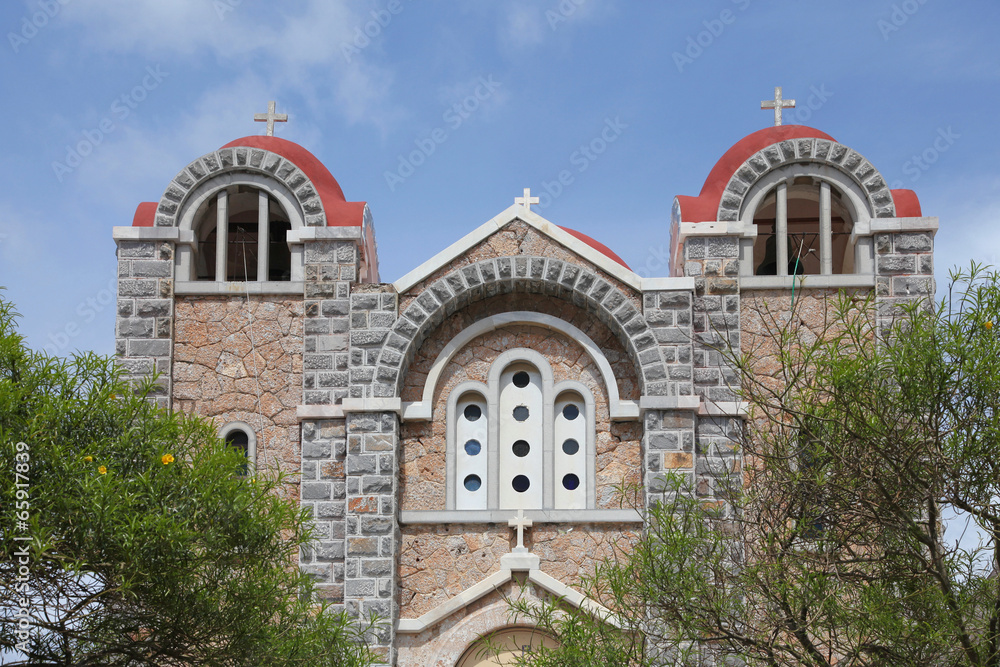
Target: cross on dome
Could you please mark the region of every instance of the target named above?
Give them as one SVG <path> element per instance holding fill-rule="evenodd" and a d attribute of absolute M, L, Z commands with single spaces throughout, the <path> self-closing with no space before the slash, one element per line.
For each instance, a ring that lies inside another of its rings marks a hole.
<path fill-rule="evenodd" d="M 787 100 L 783 99 L 782 94 L 782 87 L 779 86 L 774 88 L 774 100 L 761 101 L 761 110 L 774 109 L 774 114 L 775 126 L 782 126 L 782 108 L 794 108 L 796 104 L 795 99 Z"/>
<path fill-rule="evenodd" d="M 274 122 L 287 122 L 288 118 L 287 114 L 279 114 L 275 113 L 276 109 L 276 101 L 269 101 L 267 114 L 255 114 L 254 119 L 255 122 L 267 122 L 266 136 L 274 136 Z"/>
<path fill-rule="evenodd" d="M 516 517 L 509 520 L 507 525 L 516 529 L 517 531 L 517 543 L 515 551 L 526 551 L 523 541 L 524 533 L 524 529 L 532 526 L 532 520 L 524 517 L 523 509 L 519 509 Z"/>
<path fill-rule="evenodd" d="M 530 188 L 525 188 L 524 191 L 523 197 L 515 197 L 515 205 L 520 205 L 530 210 L 531 204 L 538 204 L 540 201 L 539 197 L 531 197 Z M 528 525 L 530 526 L 530 521 Z"/>

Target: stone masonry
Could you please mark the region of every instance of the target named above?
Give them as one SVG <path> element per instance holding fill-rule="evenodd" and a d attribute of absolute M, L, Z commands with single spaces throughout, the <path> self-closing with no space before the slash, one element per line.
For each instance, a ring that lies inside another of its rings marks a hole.
<path fill-rule="evenodd" d="M 146 241 L 119 241 L 117 250 L 118 260 L 118 290 L 116 336 L 116 350 L 127 379 L 137 382 L 158 373 L 157 386 L 151 397 L 162 407 L 168 407 L 171 391 L 172 324 L 173 318 L 173 246 L 170 242 Z"/>
<path fill-rule="evenodd" d="M 933 273 L 933 257 L 934 237 L 932 232 L 878 233 L 875 238 L 876 266 L 876 297 L 880 328 L 887 325 L 901 313 L 900 306 L 915 300 L 933 300 L 936 288 Z"/>

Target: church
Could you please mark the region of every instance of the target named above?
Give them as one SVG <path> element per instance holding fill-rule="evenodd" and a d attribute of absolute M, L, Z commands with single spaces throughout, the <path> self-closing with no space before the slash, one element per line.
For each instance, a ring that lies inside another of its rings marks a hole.
<path fill-rule="evenodd" d="M 486 664 L 480 650 L 489 638 L 518 650 L 544 639 L 511 621 L 505 597 L 553 595 L 579 607 L 597 605 L 580 594 L 579 582 L 603 558 L 642 530 L 641 506 L 655 497 L 664 470 L 687 475 L 700 495 L 713 496 L 713 470 L 736 464 L 737 454 L 728 435 L 746 414 L 736 392 L 740 380 L 718 352 L 720 346 L 741 347 L 759 330 L 758 305 L 802 303 L 805 314 L 824 308 L 824 298 L 843 289 L 875 294 L 880 314 L 889 316 L 900 301 L 934 294 L 933 243 L 938 218 L 924 217 L 915 192 L 895 189 L 859 151 L 810 126 L 782 125 L 780 89 L 773 103 L 775 125 L 736 139 L 708 174 L 698 196 L 677 195 L 670 216 L 669 275 L 642 278 L 601 241 L 539 216 L 529 189 L 487 221 L 469 220 L 468 233 L 390 284 L 380 280 L 374 213 L 364 201 L 349 201 L 334 176 L 307 148 L 273 136 L 273 123 L 287 119 L 269 106 L 266 134 L 242 137 L 182 165 L 157 201 L 139 203 L 131 225 L 114 227 L 119 271 L 115 350 L 128 377 L 159 376 L 156 400 L 165 407 L 211 417 L 223 439 L 246 453 L 248 470 L 281 470 L 294 476 L 289 494 L 312 516 L 319 540 L 299 556 L 299 566 L 318 581 L 319 595 L 353 614 L 381 616 L 374 645 L 386 665 L 459 667 Z M 638 500 L 619 497 L 623 482 L 643 490 Z"/>

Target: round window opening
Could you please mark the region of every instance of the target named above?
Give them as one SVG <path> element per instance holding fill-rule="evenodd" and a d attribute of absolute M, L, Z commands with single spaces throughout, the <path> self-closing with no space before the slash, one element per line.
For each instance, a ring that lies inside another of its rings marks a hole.
<path fill-rule="evenodd" d="M 519 493 L 524 493 L 529 489 L 530 485 L 530 481 L 527 476 L 523 475 L 518 475 L 513 478 L 512 482 L 512 486 L 515 491 Z"/>
<path fill-rule="evenodd" d="M 481 443 L 478 441 L 473 439 L 466 442 L 464 446 L 465 452 L 470 456 L 474 456 L 478 455 L 481 451 Z"/>
<path fill-rule="evenodd" d="M 465 477 L 464 482 L 464 486 L 468 491 L 473 492 L 478 491 L 481 487 L 481 480 L 479 476 L 473 474 Z"/>
<path fill-rule="evenodd" d="M 521 371 L 514 374 L 513 378 L 513 382 L 515 386 L 519 388 L 523 388 L 527 386 L 530 381 L 530 377 L 528 373 L 523 371 Z"/>
<path fill-rule="evenodd" d="M 470 404 L 464 408 L 464 417 L 469 421 L 473 422 L 478 420 L 482 415 L 482 410 L 478 405 Z"/>
<path fill-rule="evenodd" d="M 530 451 L 530 446 L 528 442 L 524 440 L 519 440 L 514 442 L 512 446 L 512 451 L 516 457 L 523 457 L 527 456 Z"/>
<path fill-rule="evenodd" d="M 568 455 L 572 455 L 576 454 L 579 450 L 579 443 L 574 439 L 567 439 L 562 445 L 562 449 L 564 453 Z"/>
<path fill-rule="evenodd" d="M 579 416 L 580 412 L 579 408 L 573 404 L 567 404 L 563 409 L 562 413 L 564 417 L 568 420 L 575 420 Z"/>
<path fill-rule="evenodd" d="M 564 488 L 571 491 L 576 489 L 579 487 L 580 481 L 577 475 L 571 473 L 564 476 L 562 482 Z"/>
<path fill-rule="evenodd" d="M 517 422 L 523 422 L 527 420 L 529 416 L 529 409 L 525 406 L 521 405 L 514 408 L 513 412 L 513 416 Z"/>

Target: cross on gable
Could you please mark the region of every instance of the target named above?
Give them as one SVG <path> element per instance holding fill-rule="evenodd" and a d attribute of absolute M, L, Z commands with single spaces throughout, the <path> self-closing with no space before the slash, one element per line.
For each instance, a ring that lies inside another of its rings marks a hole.
<path fill-rule="evenodd" d="M 275 113 L 276 109 L 276 101 L 269 101 L 268 106 L 268 112 L 265 114 L 255 114 L 254 119 L 255 122 L 267 122 L 266 136 L 274 136 L 274 122 L 287 122 L 288 118 L 287 114 L 279 114 Z"/>
<path fill-rule="evenodd" d="M 540 201 L 539 197 L 531 197 L 530 188 L 525 188 L 524 191 L 523 197 L 515 197 L 515 205 L 520 205 L 530 210 L 531 204 L 538 204 Z"/>
<path fill-rule="evenodd" d="M 761 101 L 761 110 L 774 109 L 775 126 L 782 126 L 782 108 L 794 108 L 796 104 L 796 100 L 784 100 L 782 96 L 782 87 L 779 86 L 774 89 L 775 100 Z"/>
<path fill-rule="evenodd" d="M 524 529 L 532 526 L 532 520 L 524 517 L 523 509 L 519 509 L 516 517 L 509 520 L 507 525 L 516 529 L 517 531 L 517 545 L 515 550 L 520 551 L 526 551 L 523 541 L 524 533 Z"/>

